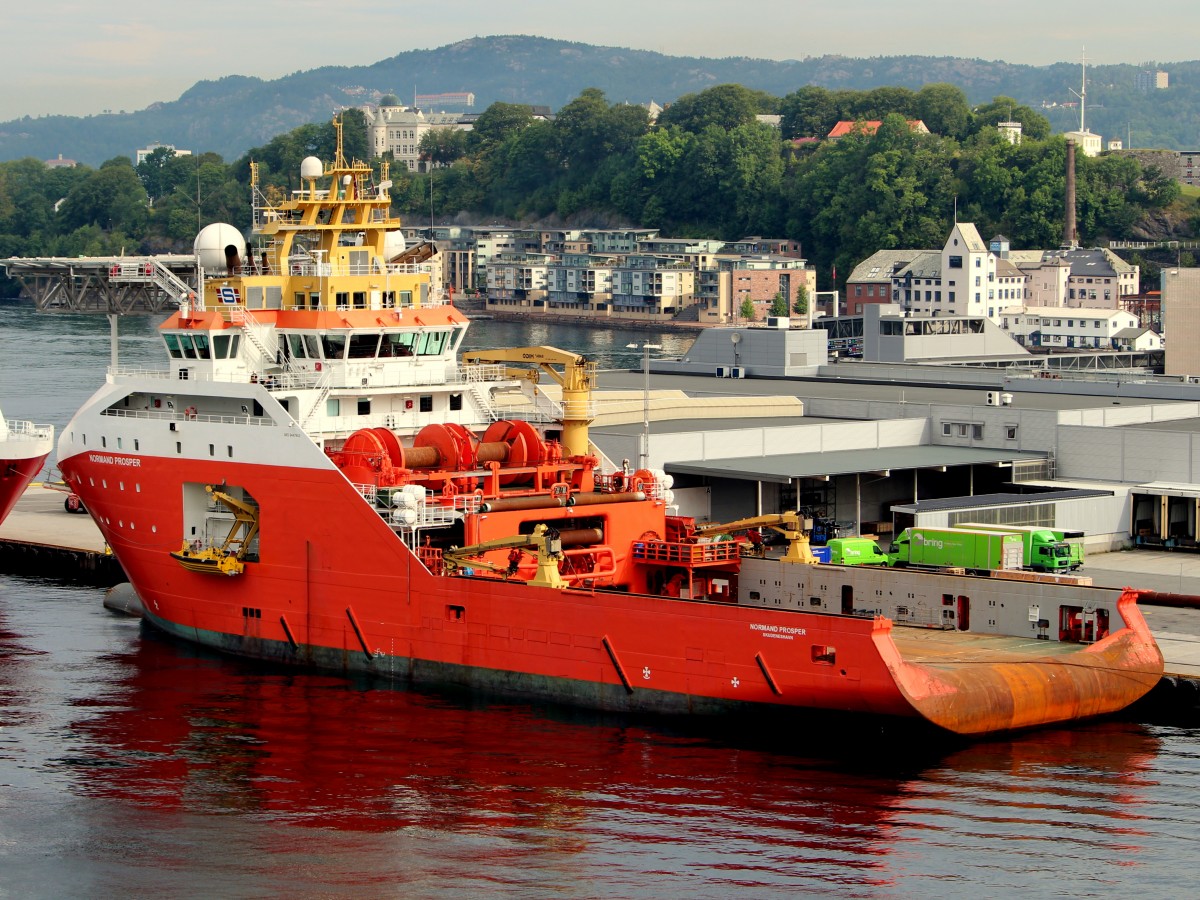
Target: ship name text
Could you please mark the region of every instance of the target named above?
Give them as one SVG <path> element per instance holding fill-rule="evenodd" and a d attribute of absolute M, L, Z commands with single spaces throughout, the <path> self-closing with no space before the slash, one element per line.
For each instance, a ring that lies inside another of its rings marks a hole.
<path fill-rule="evenodd" d="M 140 467 L 141 463 L 141 459 L 128 457 L 117 456 L 95 453 L 89 453 L 89 461 L 95 463 L 120 466 L 136 467 Z"/>

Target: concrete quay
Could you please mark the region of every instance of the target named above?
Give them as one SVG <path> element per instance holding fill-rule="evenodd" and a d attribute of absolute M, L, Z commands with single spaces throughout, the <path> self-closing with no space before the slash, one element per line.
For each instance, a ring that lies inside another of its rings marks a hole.
<path fill-rule="evenodd" d="M 107 549 L 101 534 L 89 515 L 71 514 L 64 509 L 65 494 L 36 484 L 29 486 L 5 521 L 0 524 L 0 571 L 13 574 L 47 576 L 106 586 L 111 586 L 127 580 L 120 565 Z"/>
<path fill-rule="evenodd" d="M 1178 605 L 1159 605 L 1152 597 L 1138 603 L 1164 655 L 1166 679 L 1176 687 L 1186 682 L 1200 700 L 1200 552 L 1133 550 L 1090 555 L 1079 574 L 1089 576 L 1096 586 L 1142 588 L 1165 595 L 1163 600 L 1195 601 L 1196 609 Z M 110 586 L 127 580 L 118 562 L 110 553 L 90 516 L 66 513 L 63 504 L 65 494 L 36 485 L 30 486 L 5 522 L 0 525 L 0 572 L 57 577 Z"/>

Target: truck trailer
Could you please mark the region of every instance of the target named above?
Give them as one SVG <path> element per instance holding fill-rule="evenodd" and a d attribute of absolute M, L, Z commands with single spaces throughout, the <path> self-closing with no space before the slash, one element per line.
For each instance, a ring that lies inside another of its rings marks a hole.
<path fill-rule="evenodd" d="M 1019 534 L 1023 540 L 1023 567 L 1042 572 L 1057 572 L 1072 571 L 1082 566 L 1084 554 L 1082 544 L 1077 541 L 1067 541 L 1067 537 L 1082 538 L 1083 532 L 1068 532 L 1041 526 L 1025 525 L 1003 525 L 972 523 L 963 523 L 960 528 Z"/>
<path fill-rule="evenodd" d="M 984 572 L 992 570 L 1018 570 L 1023 568 L 1023 548 L 1021 535 L 963 528 L 940 528 L 915 527 L 904 529 L 893 542 L 887 564 L 894 567 L 960 568 L 970 572 Z"/>

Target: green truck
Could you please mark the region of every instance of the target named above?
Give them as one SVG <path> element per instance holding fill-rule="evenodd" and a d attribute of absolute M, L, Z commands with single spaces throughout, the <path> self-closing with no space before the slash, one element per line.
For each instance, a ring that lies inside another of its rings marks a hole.
<path fill-rule="evenodd" d="M 826 545 L 829 549 L 829 563 L 837 565 L 888 565 L 888 556 L 874 539 L 859 537 L 848 537 L 829 540 Z"/>
<path fill-rule="evenodd" d="M 960 568 L 974 572 L 979 572 L 1002 569 L 1017 570 L 1023 568 L 1023 548 L 1021 535 L 963 528 L 940 528 L 914 527 L 905 529 L 894 539 L 888 558 L 888 565 L 893 567 Z"/>
<path fill-rule="evenodd" d="M 1082 566 L 1084 557 L 1083 545 L 1077 540 L 1067 540 L 1067 538 L 1082 538 L 1083 532 L 1072 532 L 1031 525 L 1022 526 L 964 523 L 960 527 L 968 529 L 1020 534 L 1023 544 L 1023 564 L 1025 568 L 1043 572 L 1061 572 L 1072 571 Z"/>

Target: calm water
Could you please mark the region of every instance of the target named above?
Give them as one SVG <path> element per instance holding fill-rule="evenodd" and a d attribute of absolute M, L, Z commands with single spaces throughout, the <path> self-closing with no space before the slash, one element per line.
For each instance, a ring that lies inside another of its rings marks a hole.
<path fill-rule="evenodd" d="M 714 734 L 519 705 L 470 703 L 455 697 L 388 689 L 212 656 L 143 632 L 138 622 L 103 610 L 102 590 L 0 575 L 0 897 L 217 896 L 252 897 L 765 897 L 825 894 L 846 897 L 1129 897 L 1191 897 L 1200 892 L 1200 741 L 1194 727 L 1131 718 L 971 745 L 913 746 L 865 726 L 855 734 L 794 722 L 770 734 Z M 44 315 L 0 306 L 0 407 L 9 415 L 62 425 L 103 376 L 109 353 L 104 317 Z M 615 336 L 602 346 L 593 334 L 481 322 L 474 346 L 546 342 L 636 368 L 641 357 L 623 344 L 658 338 L 643 332 Z M 122 362 L 159 362 L 157 338 L 148 319 L 123 319 Z"/>

